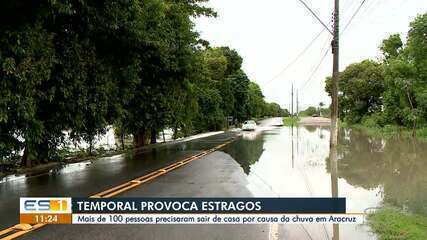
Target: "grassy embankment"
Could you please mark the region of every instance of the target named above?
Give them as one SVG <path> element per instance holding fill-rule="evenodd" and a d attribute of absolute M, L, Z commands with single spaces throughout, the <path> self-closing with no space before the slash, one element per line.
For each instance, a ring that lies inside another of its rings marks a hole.
<path fill-rule="evenodd" d="M 375 233 L 377 233 L 380 240 L 416 240 L 427 239 L 427 217 L 400 212 L 401 211 L 391 208 L 383 208 L 372 214 L 368 218 L 369 224 Z"/>
<path fill-rule="evenodd" d="M 386 138 L 393 137 L 397 136 L 407 138 L 412 138 L 413 134 L 413 130 L 408 128 L 396 126 L 394 125 L 387 125 L 383 127 L 365 125 L 363 124 L 356 124 L 350 125 L 346 123 L 341 123 L 342 128 L 343 127 L 349 127 L 362 130 L 368 134 L 372 136 L 378 136 Z M 422 141 L 427 142 L 427 127 L 422 127 L 424 128 L 418 128 L 416 131 L 416 137 L 417 139 Z"/>

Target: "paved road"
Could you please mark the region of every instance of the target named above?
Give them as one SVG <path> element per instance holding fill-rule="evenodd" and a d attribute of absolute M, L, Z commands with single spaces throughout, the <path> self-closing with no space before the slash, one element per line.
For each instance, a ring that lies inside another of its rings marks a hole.
<path fill-rule="evenodd" d="M 229 132 L 194 140 L 163 145 L 152 149 L 148 149 L 132 154 L 126 154 L 99 159 L 92 162 L 90 161 L 72 164 L 60 169 L 55 170 L 47 174 L 33 177 L 24 177 L 9 181 L 0 183 L 0 229 L 14 225 L 19 222 L 19 197 L 28 196 L 40 197 L 45 196 L 65 196 L 84 197 L 89 196 L 127 181 L 138 177 L 168 165 L 178 160 L 191 156 L 234 138 L 239 133 L 233 132 Z"/>
<path fill-rule="evenodd" d="M 76 163 L 41 176 L 31 177 L 0 183 L 0 230 L 18 223 L 19 203 L 19 196 L 88 196 L 160 168 L 180 159 L 193 155 L 227 141 L 238 136 L 240 132 L 228 132 L 213 136 L 189 141 L 170 144 L 129 155 L 123 155 L 101 159 L 93 162 Z M 247 189 L 247 181 L 244 169 L 234 160 L 229 155 L 222 152 L 215 152 L 203 158 L 187 165 L 138 188 L 125 193 L 119 196 L 128 196 L 197 197 L 211 197 L 252 196 L 252 192 Z M 181 226 L 177 225 L 169 226 L 148 226 L 143 225 L 123 226 L 70 226 L 48 226 L 26 235 L 23 239 L 168 239 L 230 239 L 269 239 L 270 229 L 269 225 L 235 227 L 230 225 L 206 226 Z M 263 131 L 266 126 L 279 124 L 282 119 L 269 119 L 261 122 L 257 132 Z"/>
<path fill-rule="evenodd" d="M 252 197 L 251 193 L 246 187 L 247 183 L 246 176 L 238 164 L 226 154 L 221 152 L 215 152 L 186 166 L 171 172 L 150 183 L 132 190 L 121 195 L 121 197 L 231 197 Z M 216 239 L 269 239 L 269 225 L 242 225 L 238 226 L 228 225 L 94 225 L 68 225 L 64 226 L 48 226 L 25 236 L 23 239 L 157 239 L 181 239 L 185 240 Z"/>

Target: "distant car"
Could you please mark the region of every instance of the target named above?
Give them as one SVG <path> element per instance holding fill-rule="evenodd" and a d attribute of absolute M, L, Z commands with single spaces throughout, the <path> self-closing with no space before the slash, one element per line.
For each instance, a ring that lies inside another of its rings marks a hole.
<path fill-rule="evenodd" d="M 252 120 L 247 120 L 249 121 L 245 121 L 242 126 L 242 130 L 246 131 L 250 131 L 255 130 L 256 126 L 256 122 Z"/>
<path fill-rule="evenodd" d="M 320 117 L 319 114 L 316 113 L 311 116 L 313 117 Z"/>

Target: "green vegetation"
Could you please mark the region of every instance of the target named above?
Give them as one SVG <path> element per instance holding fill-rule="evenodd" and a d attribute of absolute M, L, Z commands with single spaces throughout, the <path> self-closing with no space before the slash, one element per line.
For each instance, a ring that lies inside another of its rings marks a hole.
<path fill-rule="evenodd" d="M 394 125 L 386 125 L 382 127 L 378 127 L 377 125 L 372 125 L 368 123 L 358 124 L 352 124 L 350 125 L 345 122 L 340 123 L 340 127 L 346 128 L 350 127 L 356 129 L 361 129 L 366 133 L 371 136 L 377 136 L 387 138 L 399 136 L 405 138 L 413 138 L 413 130 L 405 127 Z M 423 141 L 427 141 L 427 127 L 424 127 L 416 129 L 416 139 Z"/>
<path fill-rule="evenodd" d="M 384 240 L 412 240 L 427 239 L 427 218 L 422 216 L 403 213 L 397 210 L 389 208 L 385 208 L 380 210 L 369 216 L 369 223 L 373 230 L 379 235 L 379 239 Z"/>
<path fill-rule="evenodd" d="M 318 107 L 311 106 L 304 110 L 299 112 L 299 116 L 306 117 L 312 117 L 310 116 L 316 115 L 324 117 L 330 117 L 330 115 L 331 111 L 329 107 L 323 107 L 326 105 L 322 102 L 320 102 L 318 106 Z"/>
<path fill-rule="evenodd" d="M 300 119 L 296 117 L 284 117 L 283 120 L 283 124 L 286 126 L 293 126 L 298 125 Z"/>
<path fill-rule="evenodd" d="M 319 112 L 317 108 L 312 106 L 311 106 L 306 109 L 300 112 L 299 111 L 299 115 L 305 117 L 309 116 L 310 117 L 315 114 L 319 114 Z"/>
<path fill-rule="evenodd" d="M 395 129 L 407 128 L 411 130 L 414 136 L 418 134 L 425 136 L 425 130 L 421 129 L 427 125 L 427 41 L 425 37 L 427 33 L 427 13 L 417 17 L 410 25 L 406 44 L 403 43 L 399 35 L 395 34 L 384 40 L 380 48 L 383 54 L 383 59 L 379 62 L 367 60 L 349 65 L 340 75 L 339 87 L 341 92 L 339 99 L 341 119 L 350 124 L 360 124 L 372 129 L 384 128 L 388 131 L 393 128 L 388 125 L 396 126 Z M 327 78 L 326 91 L 331 94 L 331 79 Z"/>
<path fill-rule="evenodd" d="M 371 137 L 369 142 L 354 139 L 347 143 L 348 139 L 342 138 L 341 161 L 341 172 L 349 171 L 347 181 L 361 183 L 369 187 L 376 187 L 379 183 L 383 184 L 384 192 L 384 200 L 394 206 L 405 207 L 412 212 L 418 212 L 425 215 L 425 209 L 420 209 L 418 203 L 424 200 L 425 173 L 417 175 L 410 170 L 417 168 L 425 162 L 417 158 L 415 141 L 403 141 L 400 137 L 416 137 L 427 140 L 427 41 L 427 13 L 418 16 L 411 24 L 405 43 L 398 34 L 391 35 L 383 41 L 380 47 L 383 57 L 380 61 L 367 60 L 349 65 L 340 75 L 339 86 L 340 90 L 339 101 L 340 116 L 343 121 L 339 125 L 362 129 L 365 134 L 389 137 L 387 145 L 382 142 L 383 138 Z M 427 218 L 421 216 L 403 213 L 394 209 L 384 208 L 370 216 L 370 224 L 375 232 L 379 234 L 380 239 L 427 239 Z M 385 169 L 389 172 L 396 171 L 394 179 L 387 179 L 379 173 Z M 365 156 L 366 151 L 370 156 L 356 158 L 360 167 L 347 165 L 356 155 Z M 376 157 L 376 152 L 385 152 L 385 148 L 393 148 L 388 150 L 392 153 L 383 159 Z M 326 79 L 326 90 L 331 96 L 331 78 Z M 369 151 L 362 147 L 365 144 L 373 144 L 376 148 Z M 413 150 L 403 151 L 404 145 Z"/>
<path fill-rule="evenodd" d="M 93 154 L 96 136 L 105 133 L 108 126 L 113 125 L 120 140 L 132 135 L 135 148 L 156 140 L 156 136 L 163 128 L 173 128 L 176 136 L 222 128 L 228 115 L 239 121 L 252 117 L 285 115 L 285 111 L 276 104 L 266 103 L 258 86 L 250 80 L 241 68 L 242 59 L 237 52 L 227 47 L 211 48 L 207 42 L 199 38 L 192 20 L 196 17 L 217 15 L 213 10 L 204 6 L 205 0 L 183 1 L 157 0 L 111 1 L 41 1 L 4 0 L 0 5 L 0 162 L 13 162 L 28 167 L 41 163 L 61 160 L 67 132 L 71 141 L 78 142 L 83 140 L 89 144 L 89 154 Z"/>

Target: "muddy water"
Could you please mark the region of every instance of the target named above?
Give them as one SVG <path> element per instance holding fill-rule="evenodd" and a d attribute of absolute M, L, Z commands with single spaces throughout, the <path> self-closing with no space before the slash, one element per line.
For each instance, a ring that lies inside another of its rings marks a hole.
<path fill-rule="evenodd" d="M 308 197 L 330 197 L 335 189 L 338 196 L 347 198 L 347 212 L 362 212 L 386 204 L 396 206 L 411 212 L 427 215 L 427 144 L 398 138 L 386 139 L 369 136 L 361 131 L 347 130 L 341 131 L 336 169 L 329 162 L 329 129 L 317 127 L 269 127 L 272 123 L 260 126 L 258 130 L 253 132 L 242 132 L 243 136 L 223 149 L 238 162 L 247 175 L 248 183 L 247 187 L 255 196 Z M 10 226 L 18 222 L 19 196 L 87 196 L 164 166 L 175 161 L 213 147 L 234 137 L 236 133 L 225 133 L 201 139 L 167 145 L 154 149 L 149 149 L 129 155 L 122 155 L 100 159 L 96 161 L 71 164 L 43 175 L 31 177 L 20 176 L 0 182 L 0 227 Z M 279 231 L 281 239 L 376 239 L 366 225 L 343 225 L 335 227 L 328 225 L 281 225 Z"/>
<path fill-rule="evenodd" d="M 244 133 L 243 138 L 227 147 L 226 151 L 241 165 L 249 180 L 248 188 L 257 196 L 304 197 L 332 197 L 332 189 L 338 190 L 338 197 L 347 197 L 347 212 L 361 212 L 370 211 L 385 204 L 395 206 L 411 212 L 427 215 L 427 144 L 416 141 L 396 138 L 386 139 L 369 136 L 361 131 L 351 130 L 342 130 L 340 134 L 340 145 L 338 151 L 337 168 L 332 168 L 329 159 L 329 141 L 330 133 L 328 128 L 308 126 L 295 128 L 285 127 L 255 132 Z M 367 225 L 342 225 L 337 227 L 334 232 L 332 226 L 313 225 L 309 226 L 282 226 L 284 234 L 291 239 L 367 239 L 377 239 Z"/>

